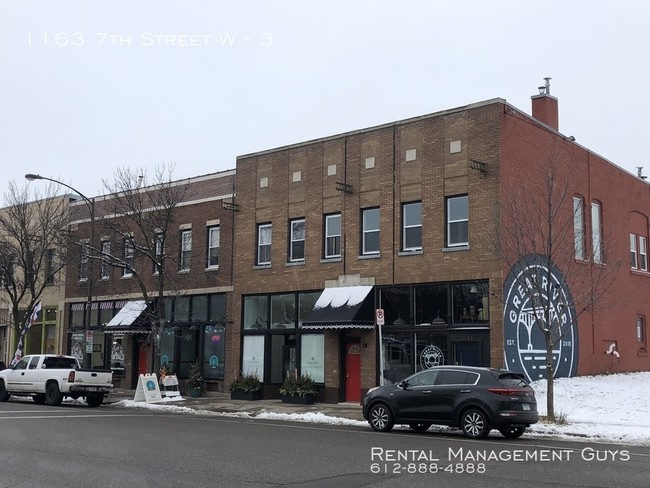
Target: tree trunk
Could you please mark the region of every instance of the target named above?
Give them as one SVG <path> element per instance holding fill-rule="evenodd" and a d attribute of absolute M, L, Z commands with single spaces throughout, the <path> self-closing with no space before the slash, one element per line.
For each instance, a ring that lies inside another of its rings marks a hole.
<path fill-rule="evenodd" d="M 553 362 L 553 350 L 550 330 L 549 332 L 545 332 L 546 352 L 546 368 L 547 390 L 546 398 L 547 404 L 547 417 L 553 421 L 555 420 L 554 405 L 554 385 Z"/>

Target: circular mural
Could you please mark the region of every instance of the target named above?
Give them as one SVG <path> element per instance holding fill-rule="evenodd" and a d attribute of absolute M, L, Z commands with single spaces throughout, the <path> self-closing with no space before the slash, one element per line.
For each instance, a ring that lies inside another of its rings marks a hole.
<path fill-rule="evenodd" d="M 422 350 L 420 357 L 420 363 L 422 369 L 427 369 L 444 364 L 444 355 L 441 349 L 434 345 L 429 345 Z"/>
<path fill-rule="evenodd" d="M 540 255 L 532 255 L 522 258 L 510 271 L 504 285 L 504 346 L 507 369 L 524 373 L 531 382 L 546 377 L 546 349 L 545 336 L 542 329 L 546 321 L 545 314 L 549 317 L 551 336 L 553 340 L 553 357 L 554 377 L 570 377 L 576 374 L 578 358 L 578 334 L 575 310 L 570 291 L 560 271 L 553 264 L 549 268 L 544 257 Z"/>

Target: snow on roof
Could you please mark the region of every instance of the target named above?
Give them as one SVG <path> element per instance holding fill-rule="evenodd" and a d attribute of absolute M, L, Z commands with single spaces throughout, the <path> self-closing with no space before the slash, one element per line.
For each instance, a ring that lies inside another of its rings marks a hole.
<path fill-rule="evenodd" d="M 345 306 L 350 307 L 360 304 L 367 296 L 372 288 L 372 286 L 350 286 L 346 287 L 341 287 L 325 288 L 314 306 L 314 310 L 324 308 L 326 307 L 337 308 Z"/>

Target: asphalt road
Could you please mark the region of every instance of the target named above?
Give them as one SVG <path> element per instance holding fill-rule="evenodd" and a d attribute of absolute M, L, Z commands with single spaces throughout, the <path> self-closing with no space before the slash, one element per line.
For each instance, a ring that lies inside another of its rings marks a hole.
<path fill-rule="evenodd" d="M 13 399 L 0 405 L 0 488 L 117 487 L 342 487 L 537 487 L 647 487 L 650 483 L 650 448 L 521 438 L 515 441 L 498 438 L 471 442 L 457 435 L 417 434 L 405 430 L 382 435 L 365 428 L 172 414 L 160 414 L 108 405 L 93 409 L 81 405 L 39 406 L 32 402 Z"/>

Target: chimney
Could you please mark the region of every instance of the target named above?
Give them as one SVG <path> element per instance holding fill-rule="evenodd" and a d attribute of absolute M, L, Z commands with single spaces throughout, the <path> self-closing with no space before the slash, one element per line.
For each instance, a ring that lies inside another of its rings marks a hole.
<path fill-rule="evenodd" d="M 556 130 L 559 131 L 558 104 L 558 99 L 550 95 L 550 77 L 545 77 L 545 85 L 539 87 L 539 94 L 531 97 L 532 101 L 532 116 L 536 119 Z"/>

